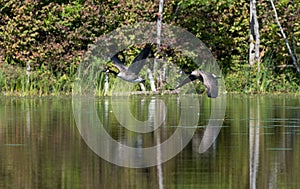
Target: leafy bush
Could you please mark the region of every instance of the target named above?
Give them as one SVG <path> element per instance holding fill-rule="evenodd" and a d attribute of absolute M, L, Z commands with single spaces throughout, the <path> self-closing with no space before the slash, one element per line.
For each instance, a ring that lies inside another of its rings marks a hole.
<path fill-rule="evenodd" d="M 16 83 L 20 83 L 25 76 L 21 76 L 28 60 L 32 62 L 33 73 L 39 74 L 41 78 L 39 82 L 48 81 L 42 84 L 31 85 L 46 94 L 48 89 L 52 92 L 62 90 L 70 90 L 76 70 L 82 56 L 90 44 L 94 43 L 98 37 L 115 29 L 120 26 L 142 21 L 157 21 L 158 2 L 151 0 L 110 0 L 106 1 L 82 0 L 63 1 L 51 0 L 44 1 L 36 0 L 25 1 L 3 0 L 0 3 L 0 65 L 11 65 L 14 69 L 23 71 L 6 73 L 6 67 L 2 66 L 0 79 L 5 80 L 7 87 L 3 89 L 4 83 L 0 83 L 1 90 L 16 90 Z M 258 0 L 257 5 L 260 28 L 262 56 L 261 73 L 257 73 L 257 68 L 248 67 L 249 25 L 249 2 L 244 0 L 238 1 L 208 0 L 166 0 L 164 4 L 164 22 L 180 26 L 191 32 L 205 43 L 215 56 L 226 78 L 228 91 L 247 92 L 255 91 L 259 92 L 282 91 L 289 92 L 299 91 L 299 76 L 291 66 L 291 60 L 274 18 L 269 0 Z M 300 18 L 299 14 L 300 4 L 299 0 L 294 1 L 288 0 L 275 1 L 282 25 L 295 54 L 300 52 Z M 194 68 L 189 61 L 175 54 L 172 60 L 180 60 L 181 66 L 190 71 Z M 272 61 L 268 63 L 264 56 L 272 54 Z M 268 78 L 267 82 L 256 82 L 263 78 Z M 56 82 L 61 86 L 51 85 Z M 7 86 L 15 86 L 14 89 Z M 259 88 L 255 87 L 259 83 Z M 257 78 L 253 80 L 248 78 Z"/>

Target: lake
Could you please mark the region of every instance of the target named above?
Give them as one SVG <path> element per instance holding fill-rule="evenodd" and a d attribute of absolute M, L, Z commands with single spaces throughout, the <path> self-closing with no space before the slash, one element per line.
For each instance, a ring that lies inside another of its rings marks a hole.
<path fill-rule="evenodd" d="M 86 98 L 58 97 L 25 98 L 13 97 L 0 97 L 0 188 L 126 188 L 254 188 L 298 188 L 300 184 L 300 99 L 298 95 L 263 95 L 259 96 L 229 95 L 214 99 L 210 99 L 203 95 L 181 95 L 147 96 L 139 96 Z"/>

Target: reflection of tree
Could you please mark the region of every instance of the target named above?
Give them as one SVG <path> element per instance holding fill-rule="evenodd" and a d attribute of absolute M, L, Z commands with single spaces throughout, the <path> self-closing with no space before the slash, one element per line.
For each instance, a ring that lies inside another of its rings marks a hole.
<path fill-rule="evenodd" d="M 98 117 L 96 107 L 103 107 L 103 105 L 94 106 L 98 101 L 94 98 L 89 98 L 73 97 L 73 104 L 74 116 L 80 133 L 82 137 L 91 149 L 99 156 L 108 161 L 117 165 L 135 168 L 154 166 L 157 165 L 157 147 L 161 148 L 161 162 L 165 162 L 172 158 L 182 150 L 190 141 L 195 130 L 195 126 L 198 121 L 198 114 L 199 104 L 197 96 L 189 96 L 184 95 L 179 98 L 181 103 L 179 107 L 175 106 L 169 113 L 173 120 L 176 114 L 170 114 L 178 108 L 180 109 L 180 116 L 177 121 L 178 127 L 162 128 L 161 144 L 155 144 L 156 140 L 146 140 L 142 139 L 143 143 L 140 143 L 140 134 L 146 134 L 142 137 L 152 137 L 153 133 L 160 132 L 158 128 L 163 124 L 166 118 L 160 107 L 164 104 L 162 99 L 150 97 L 145 99 L 155 99 L 155 103 L 149 100 L 150 105 L 148 110 L 155 112 L 148 116 L 148 119 L 139 119 L 138 117 L 145 114 L 141 110 L 139 103 L 141 98 L 137 96 L 130 97 L 126 96 L 117 96 L 111 97 L 111 107 L 110 111 L 115 120 L 103 126 L 103 116 Z M 107 132 L 107 127 L 113 127 L 109 125 L 114 125 L 123 130 L 124 136 L 117 136 L 118 140 L 114 140 L 114 133 Z M 175 97 L 166 98 L 167 102 L 172 104 L 179 99 Z M 104 113 L 102 108 L 100 112 Z M 146 141 L 151 144 L 146 144 Z"/>
<path fill-rule="evenodd" d="M 259 166 L 259 148 L 260 142 L 259 144 L 261 122 L 260 117 L 260 103 L 261 103 L 259 98 L 257 98 L 255 104 L 255 100 L 253 103 L 250 103 L 249 110 L 249 164 L 250 170 L 249 168 L 250 182 L 250 187 L 251 189 L 255 189 L 257 185 L 256 186 L 258 168 Z"/>
<path fill-rule="evenodd" d="M 295 157 L 300 153 L 295 147 L 294 149 L 295 143 L 294 139 L 296 134 L 294 125 L 298 123 L 291 121 L 295 119 L 297 109 L 289 109 L 289 107 L 297 107 L 297 103 L 300 105 L 296 100 L 289 100 L 290 97 L 281 98 L 275 97 L 267 97 L 261 97 L 249 98 L 248 108 L 249 110 L 249 178 L 250 188 L 278 188 L 282 186 L 287 186 L 287 188 L 298 182 L 299 171 L 295 171 L 295 166 L 299 166 L 299 159 Z"/>
<path fill-rule="evenodd" d="M 300 167 L 299 133 L 300 113 L 299 109 L 300 103 L 299 98 L 294 96 L 250 96 L 228 96 L 227 101 L 227 109 L 225 123 L 217 139 L 216 148 L 211 148 L 206 153 L 200 154 L 193 151 L 191 146 L 187 146 L 181 154 L 161 165 L 164 188 L 181 188 L 191 186 L 198 188 L 249 188 L 252 181 L 259 188 L 297 188 L 299 184 Z M 158 181 L 157 167 L 134 169 L 120 167 L 105 161 L 88 148 L 76 128 L 72 110 L 71 99 L 67 98 L 5 98 L 0 99 L 0 188 L 96 188 L 159 188 Z M 134 143 L 139 140 L 132 139 L 128 145 L 137 145 L 152 146 L 157 143 L 157 137 L 160 136 L 160 141 L 164 141 L 174 132 L 175 128 L 170 126 L 176 125 L 180 116 L 180 110 L 176 107 L 180 106 L 180 101 L 166 100 L 167 111 L 172 115 L 167 117 L 165 125 L 154 133 L 142 137 L 144 143 Z M 134 134 L 125 135 L 126 131 L 118 125 L 111 111 L 111 98 L 96 99 L 99 103 L 98 114 L 106 125 L 105 129 L 117 139 L 135 138 Z M 138 117 L 141 121 L 149 118 L 149 107 L 160 109 L 160 102 L 152 103 L 152 97 L 140 98 L 133 96 L 131 108 L 135 116 L 142 112 L 145 117 Z M 250 181 L 250 174 L 251 170 L 256 171 L 256 180 Z M 258 156 L 258 162 L 253 161 Z M 205 107 L 201 106 L 201 113 Z M 30 132 L 28 129 L 30 119 Z M 259 142 L 259 147 L 254 147 Z"/>

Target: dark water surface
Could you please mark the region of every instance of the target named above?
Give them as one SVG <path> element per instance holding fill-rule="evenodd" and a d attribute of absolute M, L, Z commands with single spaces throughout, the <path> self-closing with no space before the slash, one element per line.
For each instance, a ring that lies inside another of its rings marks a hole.
<path fill-rule="evenodd" d="M 105 129 L 112 137 L 116 141 L 138 149 L 147 148 L 168 140 L 180 125 L 180 118 L 198 115 L 198 121 L 192 138 L 184 149 L 174 157 L 162 164 L 144 168 L 128 168 L 115 165 L 98 156 L 86 143 L 83 135 L 90 137 L 98 134 L 99 128 L 86 129 L 77 127 L 79 122 L 86 118 L 75 119 L 72 107 L 72 98 L 18 98 L 0 97 L 0 188 L 106 188 L 203 188 L 300 188 L 300 97 L 293 95 L 254 96 L 241 96 L 229 95 L 226 99 L 226 110 L 224 120 L 220 119 L 210 122 L 213 101 L 205 96 L 199 96 L 199 108 L 199 112 L 190 112 L 188 107 L 183 111 L 179 108 L 182 104 L 177 96 L 116 98 L 98 98 L 95 105 L 99 119 Z M 129 111 L 121 108 L 126 101 L 131 113 L 137 120 L 144 121 L 154 116 L 153 125 L 162 113 L 161 102 L 165 108 L 166 117 L 160 128 L 155 128 L 153 132 L 143 134 L 129 131 L 132 128 L 124 128 L 114 114 L 116 111 L 125 112 Z M 212 124 L 223 122 L 222 127 L 216 126 L 210 134 L 215 136 L 216 140 L 205 141 L 208 125 Z M 131 154 L 133 159 L 124 159 L 124 163 L 146 160 L 145 154 Z M 125 158 L 126 153 L 120 154 L 116 148 L 114 152 L 110 152 L 112 158 L 119 159 Z M 114 102 L 118 104 L 119 109 L 113 109 Z M 84 108 L 87 118 L 90 114 L 89 110 Z M 158 158 L 163 157 L 166 152 L 162 151 Z M 103 143 L 100 136 L 97 144 Z M 204 146 L 201 152 L 200 145 Z"/>

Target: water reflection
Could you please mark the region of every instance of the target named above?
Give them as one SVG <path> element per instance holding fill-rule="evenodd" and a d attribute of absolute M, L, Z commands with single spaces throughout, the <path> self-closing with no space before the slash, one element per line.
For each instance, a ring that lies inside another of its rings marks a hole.
<path fill-rule="evenodd" d="M 142 97 L 112 97 L 99 100 L 95 98 L 77 97 L 73 97 L 73 107 L 76 123 L 81 135 L 89 147 L 97 154 L 104 159 L 117 165 L 133 168 L 140 168 L 153 166 L 167 161 L 175 156 L 190 142 L 197 127 L 199 116 L 199 101 L 198 96 L 192 95 L 180 96 L 180 97 L 148 98 L 149 101 L 147 109 L 140 105 L 146 100 Z M 109 101 L 111 107 L 107 110 L 112 113 L 112 119 L 108 122 L 99 120 L 99 115 L 106 114 L 101 107 L 106 104 L 105 101 Z M 109 134 L 105 129 L 114 125 L 125 129 L 118 129 L 123 132 L 117 135 L 117 140 L 113 138 L 113 133 Z M 134 115 L 138 116 L 148 114 L 147 120 L 143 121 L 137 120 Z M 131 105 L 139 110 L 146 109 L 145 114 L 140 111 L 131 111 Z M 172 104 L 178 102 L 178 98 L 180 99 L 180 104 L 176 104 L 172 109 Z M 170 128 L 169 126 L 175 122 L 176 127 Z M 98 115 L 96 106 L 99 106 Z M 168 110 L 168 116 L 165 114 Z M 176 116 L 176 113 L 181 114 Z M 138 140 L 142 137 L 142 140 Z M 142 135 L 144 133 L 148 134 Z"/>
<path fill-rule="evenodd" d="M 203 153 L 207 151 L 213 144 L 217 138 L 222 127 L 225 115 L 226 101 L 226 96 L 221 94 L 218 98 L 214 99 L 211 100 L 211 112 L 210 117 L 208 123 L 205 127 L 204 133 L 202 137 L 201 142 L 199 146 L 199 153 Z"/>
<path fill-rule="evenodd" d="M 72 98 L 0 98 L 0 188 L 159 188 L 232 188 L 295 188 L 299 187 L 300 165 L 299 130 L 300 120 L 300 101 L 299 96 L 274 96 L 228 96 L 224 123 L 222 129 L 211 127 L 205 128 L 210 122 L 212 124 L 219 119 L 210 119 L 212 112 L 211 106 L 214 102 L 205 97 L 199 97 L 199 120 L 192 139 L 183 151 L 165 163 L 147 168 L 136 169 L 120 167 L 112 164 L 99 157 L 88 147 L 77 129 L 72 109 Z M 111 100 L 96 99 L 96 108 L 98 116 L 105 126 L 105 130 L 117 141 L 133 147 L 150 147 L 167 139 L 173 134 L 180 120 L 180 115 L 188 109 L 182 112 L 179 107 L 180 101 L 175 97 L 159 98 L 158 102 L 152 97 L 137 97 L 127 100 L 132 115 L 139 121 L 148 121 L 149 126 L 155 122 L 153 117 L 157 116 L 159 126 L 152 132 L 143 134 L 130 131 L 122 126 L 114 115 Z M 163 155 L 163 150 L 158 148 L 156 152 L 157 162 Z M 209 146 L 204 153 L 198 153 L 204 143 L 210 144 L 205 146 Z M 151 113 L 153 109 L 161 109 L 161 114 Z M 211 139 L 217 136 L 216 141 Z"/>

